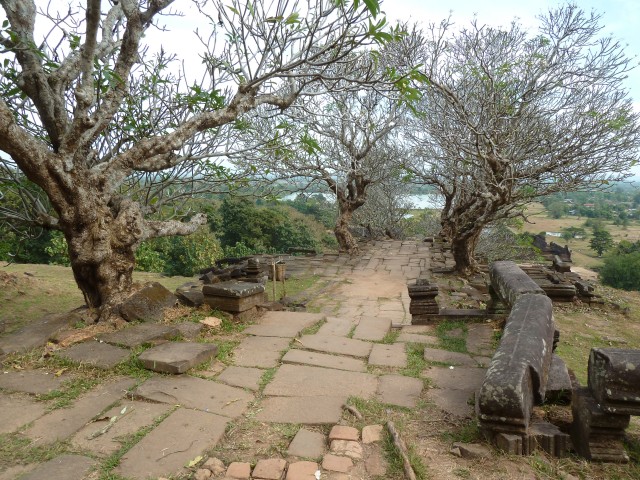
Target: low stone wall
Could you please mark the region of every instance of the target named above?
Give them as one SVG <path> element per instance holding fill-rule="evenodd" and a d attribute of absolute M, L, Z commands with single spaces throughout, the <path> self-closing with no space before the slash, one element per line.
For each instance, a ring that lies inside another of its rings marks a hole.
<path fill-rule="evenodd" d="M 528 431 L 533 406 L 542 402 L 545 397 L 547 381 L 552 360 L 552 353 L 555 330 L 554 326 L 552 302 L 538 285 L 532 280 L 514 262 L 503 261 L 493 263 L 490 268 L 491 289 L 510 310 L 500 344 L 491 362 L 477 399 L 478 415 L 482 430 L 493 443 L 500 444 L 505 439 L 499 435 L 514 436 L 523 440 L 519 443 L 521 454 L 529 453 Z"/>

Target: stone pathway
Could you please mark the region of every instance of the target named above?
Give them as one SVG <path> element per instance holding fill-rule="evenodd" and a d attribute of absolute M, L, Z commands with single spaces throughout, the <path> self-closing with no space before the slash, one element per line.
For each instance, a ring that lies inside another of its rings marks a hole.
<path fill-rule="evenodd" d="M 70 407 L 49 412 L 31 396 L 57 389 L 63 379 L 44 371 L 0 373 L 0 432 L 19 432 L 37 444 L 69 440 L 73 446 L 92 456 L 65 455 L 51 461 L 54 466 L 28 465 L 26 478 L 40 479 L 43 468 L 63 472 L 84 472 L 120 447 L 116 439 L 146 429 L 150 431 L 123 456 L 114 472 L 125 478 L 140 480 L 188 474 L 187 465 L 215 446 L 231 423 L 251 414 L 258 422 L 301 425 L 284 458 L 261 459 L 251 472 L 249 463 L 235 462 L 225 466 L 211 458 L 192 477 L 200 480 L 224 474 L 229 478 L 282 479 L 318 479 L 317 472 L 327 479 L 384 477 L 386 466 L 380 445 L 381 426 L 364 427 L 363 431 L 337 425 L 327 437 L 304 426 L 340 424 L 344 413 L 343 406 L 349 397 L 371 398 L 389 405 L 413 409 L 421 399 L 433 403 L 452 414 L 463 417 L 471 415 L 470 400 L 483 377 L 491 347 L 492 331 L 483 324 L 469 326 L 466 354 L 437 349 L 439 341 L 432 326 L 410 326 L 408 283 L 429 267 L 429 246 L 423 243 L 390 241 L 376 243 L 365 255 L 356 258 L 340 255 L 297 258 L 286 265 L 290 275 L 309 273 L 341 281 L 320 305 L 322 313 L 268 312 L 246 330 L 223 369 L 206 379 L 190 375 L 188 369 L 217 353 L 209 344 L 170 341 L 181 330 L 156 324 L 137 325 L 57 352 L 60 357 L 108 369 L 129 358 L 132 349 L 143 344 L 160 345 L 145 351 L 140 360 L 153 370 L 181 375 L 154 375 L 142 383 L 131 378 L 118 378 L 102 384 L 77 398 Z M 407 344 L 424 346 L 424 359 L 429 366 L 420 379 L 401 374 L 408 367 Z M 0 343 L 10 352 L 23 348 L 5 337 Z M 94 437 L 113 417 L 117 419 L 112 428 Z M 424 392 L 424 379 L 429 379 L 433 388 Z M 72 478 L 68 473 L 45 478 Z M 39 330 L 49 331 L 49 323 Z"/>

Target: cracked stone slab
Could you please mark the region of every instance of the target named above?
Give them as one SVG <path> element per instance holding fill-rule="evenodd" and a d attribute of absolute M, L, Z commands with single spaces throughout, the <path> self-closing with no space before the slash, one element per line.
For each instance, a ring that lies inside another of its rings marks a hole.
<path fill-rule="evenodd" d="M 314 397 L 335 396 L 357 396 L 363 398 L 370 398 L 374 396 L 377 388 L 377 380 L 375 376 L 367 373 L 355 372 L 308 366 L 286 364 L 279 368 L 273 379 L 264 389 L 264 394 L 270 396 L 289 396 L 293 397 L 300 396 Z"/>
<path fill-rule="evenodd" d="M 223 435 L 229 419 L 221 416 L 194 410 L 180 408 L 173 413 L 147 435 L 124 455 L 114 472 L 124 477 L 139 480 L 185 474 L 190 473 L 186 466 L 193 459 L 214 447 Z"/>
<path fill-rule="evenodd" d="M 470 403 L 474 394 L 474 390 L 462 389 L 429 389 L 428 394 L 429 398 L 442 410 L 453 415 L 464 418 L 471 418 L 473 415 L 473 407 Z"/>
<path fill-rule="evenodd" d="M 390 318 L 370 317 L 363 317 L 360 321 L 354 332 L 353 338 L 356 339 L 372 341 L 380 341 L 386 336 L 390 329 L 392 322 Z"/>
<path fill-rule="evenodd" d="M 368 357 L 372 347 L 371 343 L 360 340 L 328 335 L 303 335 L 299 342 L 307 349 L 327 353 L 346 355 L 362 358 Z"/>
<path fill-rule="evenodd" d="M 0 398 L 0 434 L 13 432 L 17 430 L 21 427 L 43 416 L 46 412 L 45 405 L 41 402 L 37 402 L 28 397 L 20 395 L 2 395 Z"/>
<path fill-rule="evenodd" d="M 126 349 L 104 343 L 92 341 L 75 344 L 66 349 L 58 351 L 55 354 L 60 357 L 65 358 L 80 363 L 91 365 L 101 369 L 110 369 L 130 356 L 130 351 Z"/>
<path fill-rule="evenodd" d="M 144 323 L 126 327 L 120 331 L 99 335 L 98 339 L 107 343 L 122 346 L 128 348 L 133 348 L 146 343 L 151 344 L 161 343 L 179 335 L 180 331 L 175 326 L 165 325 L 154 323 Z"/>
<path fill-rule="evenodd" d="M 362 372 L 366 372 L 366 366 L 364 361 L 356 358 L 338 355 L 333 355 L 297 349 L 290 349 L 282 359 L 283 363 L 307 365 L 343 370 Z"/>
<path fill-rule="evenodd" d="M 424 386 L 423 380 L 421 379 L 399 375 L 383 375 L 379 377 L 378 393 L 378 397 L 381 402 L 393 405 L 410 408 L 415 407 Z"/>
<path fill-rule="evenodd" d="M 330 397 L 328 396 L 316 397 L 268 397 L 263 399 L 260 404 L 260 410 L 256 417 L 258 421 L 274 423 L 290 423 L 311 425 L 322 424 L 336 424 L 342 416 L 342 406 L 347 399 L 347 396 Z"/>
<path fill-rule="evenodd" d="M 401 342 L 396 344 L 374 344 L 368 361 L 369 365 L 389 367 L 397 367 L 399 368 L 406 367 L 407 363 L 407 355 L 405 349 L 405 345 Z"/>
<path fill-rule="evenodd" d="M 274 311 L 269 311 L 255 324 L 244 330 L 244 333 L 259 336 L 292 338 L 298 336 L 302 330 L 315 324 L 323 318 L 322 314 L 302 312 Z"/>
<path fill-rule="evenodd" d="M 424 375 L 432 380 L 436 388 L 445 389 L 467 390 L 474 391 L 478 390 L 482 384 L 484 380 L 486 372 L 486 368 L 468 367 L 453 367 L 455 368 L 433 366 L 424 372 Z"/>
<path fill-rule="evenodd" d="M 217 381 L 233 386 L 242 388 L 246 388 L 253 391 L 257 391 L 259 389 L 260 381 L 265 371 L 257 368 L 230 366 L 223 370 L 216 378 Z"/>
<path fill-rule="evenodd" d="M 101 416 L 105 420 L 93 422 L 86 425 L 75 434 L 71 440 L 73 445 L 92 452 L 100 456 L 108 456 L 121 448 L 122 444 L 116 438 L 133 434 L 142 428 L 153 424 L 157 418 L 167 413 L 173 407 L 166 404 L 135 401 L 126 401 L 111 409 Z M 110 428 L 104 433 L 96 435 L 107 426 L 113 417 L 117 417 Z"/>
<path fill-rule="evenodd" d="M 253 396 L 242 389 L 225 385 L 208 380 L 183 375 L 176 377 L 154 377 L 149 379 L 135 389 L 133 393 L 136 397 L 146 400 L 174 405 L 178 404 L 185 407 L 234 418 L 244 413 Z"/>
<path fill-rule="evenodd" d="M 25 431 L 25 435 L 38 444 L 52 443 L 58 440 L 66 440 L 106 408 L 126 395 L 129 389 L 135 385 L 135 380 L 131 378 L 119 378 L 114 381 L 100 385 L 77 399 L 70 408 L 58 409 L 36 420 L 31 427 Z"/>
<path fill-rule="evenodd" d="M 233 363 L 238 366 L 250 367 L 269 368 L 277 366 L 283 351 L 289 347 L 290 339 L 277 337 L 260 337 L 252 336 L 244 339 L 233 351 Z"/>
<path fill-rule="evenodd" d="M 12 370 L 8 371 L 0 372 L 0 388 L 9 391 L 20 392 L 37 395 L 46 394 L 61 387 L 63 383 L 71 378 L 70 375 L 64 374 L 57 376 L 53 373 L 48 372 L 44 370 L 23 370 L 21 371 Z"/>
<path fill-rule="evenodd" d="M 206 343 L 178 342 L 168 342 L 149 349 L 140 354 L 138 358 L 146 369 L 162 373 L 181 374 L 196 366 L 213 358 L 217 355 L 218 349 L 217 345 Z"/>

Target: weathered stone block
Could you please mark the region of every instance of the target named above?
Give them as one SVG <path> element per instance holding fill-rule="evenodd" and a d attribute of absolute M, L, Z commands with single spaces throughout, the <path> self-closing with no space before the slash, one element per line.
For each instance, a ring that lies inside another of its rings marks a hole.
<path fill-rule="evenodd" d="M 496 293 L 506 302 L 511 306 L 515 304 L 517 299 L 523 295 L 530 294 L 535 294 L 544 295 L 544 291 L 521 269 L 513 261 L 495 261 L 490 266 L 490 271 L 491 285 Z"/>
<path fill-rule="evenodd" d="M 579 388 L 574 391 L 572 401 L 573 422 L 571 432 L 573 447 L 578 454 L 589 460 L 624 463 L 629 460 L 623 446 L 624 430 L 629 424 L 630 416 L 611 414 L 600 409 L 596 401 L 591 394 L 588 388 Z"/>
<path fill-rule="evenodd" d="M 210 285 L 205 285 L 203 288 L 204 302 L 212 307 L 235 313 L 244 312 L 260 304 L 264 301 L 264 294 L 265 288 L 263 284 L 259 283 L 231 281 Z"/>
<path fill-rule="evenodd" d="M 636 350 L 609 348 L 592 348 L 590 355 L 588 367 L 589 374 L 588 379 L 589 387 L 594 397 L 604 410 L 611 413 L 640 415 L 640 350 Z"/>
<path fill-rule="evenodd" d="M 164 309 L 175 306 L 177 302 L 177 297 L 158 282 L 153 282 L 148 284 L 125 300 L 120 308 L 120 313 L 125 320 L 130 321 L 153 321 L 155 322 L 163 320 Z"/>
<path fill-rule="evenodd" d="M 568 370 L 563 360 L 558 356 L 553 353 L 545 394 L 545 403 L 565 404 L 569 404 L 571 400 L 572 390 L 572 385 Z"/>
<path fill-rule="evenodd" d="M 145 368 L 158 372 L 176 374 L 184 373 L 189 369 L 214 357 L 218 353 L 218 348 L 215 344 L 182 342 L 170 342 L 158 346 L 145 351 L 139 355 L 139 359 Z"/>
<path fill-rule="evenodd" d="M 541 403 L 544 398 L 551 359 L 551 349 L 554 331 L 552 304 L 547 296 L 536 294 L 523 294 L 518 297 L 507 320 L 501 342 L 492 360 L 479 393 L 478 407 L 481 421 L 517 425 L 527 429 L 533 405 Z"/>

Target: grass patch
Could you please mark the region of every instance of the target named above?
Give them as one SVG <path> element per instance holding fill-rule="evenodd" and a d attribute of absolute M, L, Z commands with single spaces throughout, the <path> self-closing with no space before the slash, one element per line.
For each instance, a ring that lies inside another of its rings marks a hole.
<path fill-rule="evenodd" d="M 385 434 L 382 446 L 389 466 L 388 471 L 391 475 L 400 477 L 404 473 L 403 460 L 394 444 L 390 434 L 385 430 L 386 434 Z M 407 454 L 410 463 L 415 473 L 417 479 L 422 480 L 426 480 L 430 478 L 428 471 L 421 457 L 417 454 L 413 445 L 411 444 L 407 444 Z"/>
<path fill-rule="evenodd" d="M 271 368 L 266 370 L 263 374 L 260 380 L 259 385 L 259 391 L 262 391 L 268 383 L 270 383 L 273 379 L 278 369 L 277 367 L 273 367 Z"/>
<path fill-rule="evenodd" d="M 387 344 L 391 344 L 395 343 L 397 339 L 400 334 L 400 330 L 398 329 L 390 329 L 380 342 L 376 342 L 378 343 Z"/>
<path fill-rule="evenodd" d="M 424 358 L 424 345 L 416 343 L 406 343 L 407 363 L 407 367 L 399 371 L 403 375 L 417 378 L 421 378 L 421 374 L 427 366 L 427 363 Z"/>
<path fill-rule="evenodd" d="M 327 320 L 323 318 L 312 325 L 302 330 L 301 333 L 303 335 L 312 335 L 317 333 L 322 326 L 326 323 L 327 323 Z"/>
<path fill-rule="evenodd" d="M 451 351 L 461 353 L 467 353 L 466 340 L 468 332 L 468 328 L 466 323 L 462 321 L 452 321 L 446 320 L 437 325 L 436 330 L 436 334 L 439 339 L 441 348 Z"/>
<path fill-rule="evenodd" d="M 355 332 L 357 326 L 355 324 L 350 330 L 347 335 L 347 338 L 353 338 L 353 336 Z"/>
<path fill-rule="evenodd" d="M 47 461 L 61 454 L 66 453 L 70 450 L 68 443 L 59 441 L 51 444 L 33 446 L 31 440 L 18 434 L 0 434 L 0 467 L 15 465 L 25 465 L 31 463 L 38 463 Z"/>
<path fill-rule="evenodd" d="M 451 430 L 443 432 L 441 436 L 443 441 L 451 443 L 457 442 L 468 443 L 473 443 L 479 440 L 481 436 L 477 422 L 473 421 L 459 425 Z"/>
<path fill-rule="evenodd" d="M 215 343 L 218 347 L 218 353 L 216 357 L 218 360 L 227 365 L 231 364 L 231 358 L 233 350 L 239 345 L 240 341 L 225 340 L 223 341 L 216 341 Z"/>
<path fill-rule="evenodd" d="M 320 288 L 328 282 L 325 281 L 320 283 L 321 277 L 317 275 L 313 275 L 309 276 L 296 278 L 291 278 L 284 283 L 276 281 L 275 298 L 273 292 L 273 281 L 268 281 L 265 287 L 269 301 L 276 301 L 282 298 L 286 292 L 286 297 L 291 297 L 301 293 L 314 287 Z"/>
<path fill-rule="evenodd" d="M 101 382 L 101 380 L 96 378 L 77 378 L 68 380 L 61 385 L 61 389 L 54 390 L 45 394 L 39 395 L 36 398 L 41 401 L 54 401 L 47 407 L 51 410 L 68 407 L 72 402 L 82 394 L 89 391 Z"/>

